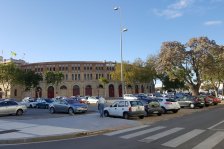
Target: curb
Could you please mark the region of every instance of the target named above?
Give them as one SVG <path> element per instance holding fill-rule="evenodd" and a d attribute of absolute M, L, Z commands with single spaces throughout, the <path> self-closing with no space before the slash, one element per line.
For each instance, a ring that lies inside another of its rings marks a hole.
<path fill-rule="evenodd" d="M 80 137 L 89 136 L 93 136 L 102 134 L 110 132 L 111 132 L 119 129 L 106 129 L 104 130 L 94 131 L 86 132 L 74 133 L 61 135 L 49 136 L 40 137 L 30 138 L 13 139 L 9 140 L 0 140 L 0 145 L 5 145 L 3 144 L 8 145 L 13 144 L 30 143 L 34 143 L 48 141 L 57 141 L 66 139 L 70 139 Z"/>

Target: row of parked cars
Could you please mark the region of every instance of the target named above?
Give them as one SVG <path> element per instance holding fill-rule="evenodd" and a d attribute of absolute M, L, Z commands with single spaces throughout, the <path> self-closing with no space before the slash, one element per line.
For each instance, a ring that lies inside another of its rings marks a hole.
<path fill-rule="evenodd" d="M 118 116 L 122 117 L 126 119 L 133 116 L 136 116 L 142 119 L 145 115 L 148 116 L 152 114 L 156 114 L 159 116 L 170 111 L 174 112 L 172 113 L 176 113 L 182 108 L 187 107 L 191 108 L 195 108 L 197 107 L 202 108 L 205 106 L 216 105 L 222 101 L 220 99 L 213 96 L 195 96 L 197 97 L 186 95 L 179 98 L 172 98 L 160 96 L 158 97 L 152 97 L 142 94 L 132 95 L 134 94 L 125 94 L 123 100 L 116 100 L 113 104 L 108 107 L 107 106 L 104 110 L 104 115 L 107 116 Z"/>

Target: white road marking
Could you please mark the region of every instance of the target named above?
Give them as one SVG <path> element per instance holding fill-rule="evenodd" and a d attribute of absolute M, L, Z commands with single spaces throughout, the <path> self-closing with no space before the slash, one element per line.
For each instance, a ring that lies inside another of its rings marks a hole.
<path fill-rule="evenodd" d="M 136 127 L 120 130 L 109 133 L 105 134 L 107 136 L 111 136 L 123 133 L 135 130 L 141 129 L 147 127 L 151 126 L 149 125 L 144 125 Z"/>
<path fill-rule="evenodd" d="M 164 145 L 162 146 L 172 147 L 176 147 L 184 143 L 197 136 L 205 131 L 205 130 L 196 129 L 194 130 L 193 130 L 176 138 L 173 139 L 161 145 Z"/>
<path fill-rule="evenodd" d="M 208 129 L 212 129 L 217 126 L 223 123 L 224 123 L 224 120 L 220 122 L 208 128 Z"/>
<path fill-rule="evenodd" d="M 159 133 L 152 136 L 150 136 L 141 140 L 138 141 L 142 142 L 149 143 L 156 140 L 164 137 L 179 131 L 185 128 L 177 128 L 179 127 L 175 128 Z"/>
<path fill-rule="evenodd" d="M 122 136 L 119 138 L 128 139 L 133 138 L 138 136 L 152 132 L 165 128 L 166 127 L 160 126 L 156 127 L 155 127 L 148 129 L 144 130 L 134 133 Z"/>
<path fill-rule="evenodd" d="M 214 147 L 224 139 L 224 132 L 217 132 L 211 136 L 199 144 L 192 149 L 212 149 Z"/>

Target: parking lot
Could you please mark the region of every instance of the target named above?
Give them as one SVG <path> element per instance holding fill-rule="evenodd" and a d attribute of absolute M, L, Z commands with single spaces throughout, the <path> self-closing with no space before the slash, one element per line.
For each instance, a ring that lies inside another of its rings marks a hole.
<path fill-rule="evenodd" d="M 49 111 L 49 109 L 42 109 L 32 108 L 28 108 L 26 113 L 23 114 L 25 115 L 19 116 L 12 115 L 10 116 L 0 116 L 0 119 L 3 120 L 21 120 L 38 119 L 42 119 L 55 118 L 66 117 L 70 116 L 69 114 L 65 113 L 57 113 L 51 114 Z M 89 105 L 88 107 L 88 111 L 85 113 L 84 112 L 84 116 L 86 114 L 94 113 L 92 112 L 97 112 L 97 106 L 95 105 Z M 81 114 L 76 114 L 79 115 L 83 115 L 83 113 Z"/>

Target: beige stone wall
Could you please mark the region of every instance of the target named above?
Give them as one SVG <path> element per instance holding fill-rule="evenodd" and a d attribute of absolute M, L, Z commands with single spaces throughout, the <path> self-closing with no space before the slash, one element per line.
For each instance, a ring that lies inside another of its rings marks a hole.
<path fill-rule="evenodd" d="M 105 88 L 99 88 L 100 83 L 98 80 L 103 74 L 103 77 L 107 78 L 110 73 L 114 70 L 115 63 L 111 62 L 81 62 L 75 61 L 73 62 L 55 62 L 37 63 L 22 65 L 21 68 L 27 70 L 32 70 L 43 75 L 43 79 L 44 77 L 45 72 L 50 71 L 55 71 L 55 72 L 59 71 L 63 73 L 65 77 L 64 80 L 56 87 L 54 84 L 54 96 L 66 96 L 68 97 L 73 96 L 73 87 L 74 85 L 78 85 L 80 89 L 80 95 L 84 96 L 86 95 L 85 91 L 85 87 L 89 84 L 92 88 L 92 95 L 95 96 L 105 96 L 105 91 L 106 93 L 106 98 L 110 97 L 109 96 L 109 86 L 111 83 L 114 87 L 114 91 L 115 97 L 119 97 L 119 89 L 120 82 L 115 82 L 110 79 L 110 77 L 107 79 L 111 82 L 105 85 Z M 21 99 L 28 96 L 31 97 L 36 97 L 36 93 L 35 89 L 29 90 L 31 91 L 26 92 L 19 86 L 13 86 L 10 90 L 8 94 L 9 94 L 11 98 Z M 39 86 L 42 90 L 42 97 L 48 97 L 48 87 L 53 85 L 46 84 L 46 82 L 42 81 Z M 143 84 L 145 93 L 149 93 L 149 85 L 154 91 L 154 87 L 153 83 L 149 83 L 147 84 Z M 132 88 L 127 88 L 127 93 L 135 93 L 135 86 L 133 85 L 132 84 Z M 139 83 L 138 88 L 138 92 L 141 93 L 141 85 Z M 67 89 L 60 89 L 61 86 L 66 86 Z M 78 78 L 78 74 L 80 74 L 80 81 Z M 75 73 L 77 76 L 77 81 L 75 78 Z M 98 78 L 96 78 L 96 75 L 98 75 Z M 15 94 L 15 89 L 17 93 Z M 86 74 L 86 78 L 85 80 L 85 76 Z M 66 77 L 67 74 L 67 79 Z M 89 80 L 88 78 L 89 75 Z"/>

